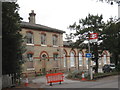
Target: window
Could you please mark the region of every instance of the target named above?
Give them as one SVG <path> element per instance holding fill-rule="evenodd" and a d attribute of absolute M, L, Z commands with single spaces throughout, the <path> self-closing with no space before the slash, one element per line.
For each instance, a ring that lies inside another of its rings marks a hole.
<path fill-rule="evenodd" d="M 28 32 L 26 36 L 27 41 L 25 42 L 29 43 L 33 43 L 33 34 L 29 32 Z"/>
<path fill-rule="evenodd" d="M 75 60 L 74 53 L 72 51 L 70 54 L 70 61 L 71 67 L 74 67 L 75 65 Z"/>
<path fill-rule="evenodd" d="M 53 58 L 54 60 L 58 60 L 58 54 L 53 54 Z"/>
<path fill-rule="evenodd" d="M 82 54 L 83 53 L 79 52 L 79 65 L 81 66 L 83 62 L 82 61 Z"/>
<path fill-rule="evenodd" d="M 46 34 L 41 34 L 41 44 L 45 45 L 46 43 Z"/>
<path fill-rule="evenodd" d="M 88 70 L 88 58 L 86 58 L 86 67 Z"/>
<path fill-rule="evenodd" d="M 42 60 L 46 60 L 47 57 L 44 53 L 42 56 Z"/>
<path fill-rule="evenodd" d="M 103 55 L 104 64 L 108 63 L 107 62 L 106 59 L 106 55 Z"/>
<path fill-rule="evenodd" d="M 55 34 L 53 37 L 53 45 L 57 45 L 57 36 Z"/>
<path fill-rule="evenodd" d="M 29 61 L 33 61 L 33 54 L 27 54 L 27 57 Z"/>
<path fill-rule="evenodd" d="M 88 65 L 88 58 L 86 58 L 86 65 Z"/>
<path fill-rule="evenodd" d="M 64 67 L 66 67 L 66 54 L 65 53 L 63 54 L 64 58 Z"/>

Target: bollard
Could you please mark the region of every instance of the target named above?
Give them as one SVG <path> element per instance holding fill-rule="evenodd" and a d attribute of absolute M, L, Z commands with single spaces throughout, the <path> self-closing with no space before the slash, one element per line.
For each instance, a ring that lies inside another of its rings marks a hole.
<path fill-rule="evenodd" d="M 26 75 L 25 86 L 26 88 L 28 85 L 28 78 L 26 73 Z"/>
<path fill-rule="evenodd" d="M 82 81 L 83 81 L 87 80 L 85 78 L 84 72 L 82 72 Z"/>

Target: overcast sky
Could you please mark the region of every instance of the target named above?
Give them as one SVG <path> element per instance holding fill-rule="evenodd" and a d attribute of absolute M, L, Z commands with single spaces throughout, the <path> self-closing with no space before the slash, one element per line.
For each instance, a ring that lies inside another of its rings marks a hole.
<path fill-rule="evenodd" d="M 39 24 L 40 24 L 54 28 L 55 28 L 69 32 L 67 31 L 70 31 L 66 28 L 70 25 L 82 18 L 85 18 L 89 13 L 95 15 L 100 15 L 102 14 L 105 21 L 109 19 L 111 17 L 118 17 L 118 8 L 117 4 L 111 5 L 110 5 L 106 3 L 96 2 L 98 0 L 18 0 L 17 4 L 18 3 L 20 7 L 19 13 L 23 20 L 24 21 L 28 22 L 29 13 L 30 13 L 33 9 L 36 14 L 36 23 Z"/>

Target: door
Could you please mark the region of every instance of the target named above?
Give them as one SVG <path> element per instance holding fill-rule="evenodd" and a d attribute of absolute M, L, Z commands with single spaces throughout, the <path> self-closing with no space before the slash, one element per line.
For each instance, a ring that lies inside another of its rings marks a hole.
<path fill-rule="evenodd" d="M 47 57 L 44 53 L 42 56 L 41 62 L 42 60 L 42 73 L 45 74 L 46 74 L 46 63 L 47 59 L 46 61 Z"/>

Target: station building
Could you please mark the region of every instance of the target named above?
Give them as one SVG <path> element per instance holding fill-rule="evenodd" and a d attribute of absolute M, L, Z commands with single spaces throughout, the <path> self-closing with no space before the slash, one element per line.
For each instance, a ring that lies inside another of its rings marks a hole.
<path fill-rule="evenodd" d="M 69 42 L 65 41 L 63 41 L 63 35 L 65 32 L 65 31 L 53 28 L 39 24 L 36 24 L 35 19 L 36 14 L 35 14 L 33 10 L 31 11 L 33 12 L 29 13 L 29 22 L 22 22 L 21 25 L 21 29 L 22 27 L 21 33 L 25 39 L 24 45 L 25 44 L 27 50 L 26 51 L 23 55 L 26 62 L 22 65 L 24 74 L 25 73 L 32 72 L 44 72 L 52 70 L 62 70 L 66 72 L 66 71 L 77 70 L 87 70 L 88 68 L 88 58 L 85 57 L 86 51 L 86 49 L 80 50 L 78 48 L 74 48 L 70 47 Z M 110 62 L 110 54 L 109 52 L 105 50 L 102 54 L 99 59 L 99 66 L 101 67 L 105 64 L 109 64 Z M 93 65 L 95 64 L 93 63 L 92 63 Z"/>

